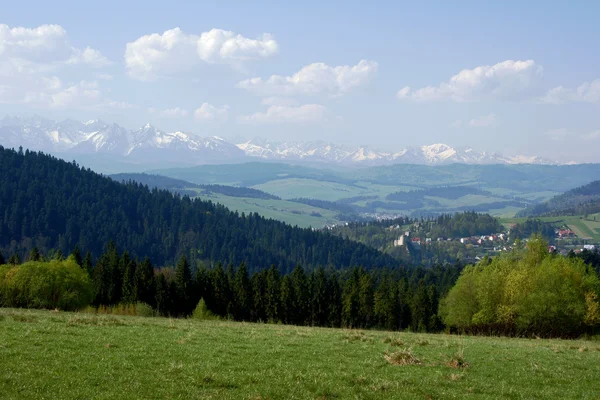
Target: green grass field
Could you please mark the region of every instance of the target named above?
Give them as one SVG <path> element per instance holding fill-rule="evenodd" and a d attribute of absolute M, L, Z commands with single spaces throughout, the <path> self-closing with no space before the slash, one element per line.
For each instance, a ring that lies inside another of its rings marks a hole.
<path fill-rule="evenodd" d="M 255 212 L 265 217 L 283 221 L 289 224 L 304 227 L 322 228 L 325 224 L 329 224 L 339 222 L 336 218 L 336 212 L 299 203 L 292 202 L 284 200 L 276 200 L 252 198 L 233 197 L 220 194 L 212 194 L 208 195 L 200 195 L 196 198 L 222 204 L 231 210 L 246 213 Z"/>
<path fill-rule="evenodd" d="M 537 340 L 346 330 L 243 323 L 94 315 L 90 314 L 0 309 L 0 398 L 5 399 L 359 399 L 444 399 L 457 398 L 480 399 L 600 399 L 600 341 Z"/>

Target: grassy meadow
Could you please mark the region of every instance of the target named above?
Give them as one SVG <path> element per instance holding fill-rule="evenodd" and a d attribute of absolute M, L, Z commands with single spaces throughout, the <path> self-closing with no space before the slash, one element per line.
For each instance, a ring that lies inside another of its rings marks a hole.
<path fill-rule="evenodd" d="M 0 309 L 0 398 L 5 399 L 333 399 L 444 399 L 459 398 L 482 399 L 600 399 L 600 341 L 519 339 L 331 329 L 184 319 L 151 318 L 10 309 Z"/>

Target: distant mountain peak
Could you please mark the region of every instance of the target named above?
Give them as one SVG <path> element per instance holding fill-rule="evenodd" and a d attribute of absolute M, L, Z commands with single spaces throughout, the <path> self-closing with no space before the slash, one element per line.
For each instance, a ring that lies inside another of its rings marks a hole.
<path fill-rule="evenodd" d="M 545 164 L 557 164 L 536 156 L 518 155 L 510 158 L 496 153 L 479 152 L 469 147 L 455 148 L 443 143 L 404 148 L 397 151 L 376 149 L 369 146 L 347 146 L 321 141 L 302 141 L 274 142 L 259 137 L 249 140 L 238 140 L 235 144 L 219 136 L 199 137 L 182 131 L 164 132 L 149 123 L 134 131 L 128 130 L 115 123 L 109 124 L 99 119 L 92 119 L 86 122 L 67 120 L 56 122 L 41 117 L 5 116 L 0 122 L 0 145 L 11 147 L 22 147 L 50 152 L 103 153 L 119 156 L 136 157 L 160 161 L 165 159 L 182 164 L 223 163 L 250 158 L 266 160 L 369 166 L 396 164 L 410 164 L 441 165 L 454 163 L 473 164 L 518 164 L 522 163 Z"/>

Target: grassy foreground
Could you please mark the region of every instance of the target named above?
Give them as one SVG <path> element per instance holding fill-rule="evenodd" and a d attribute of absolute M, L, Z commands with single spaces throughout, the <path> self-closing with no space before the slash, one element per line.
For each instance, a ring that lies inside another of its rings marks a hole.
<path fill-rule="evenodd" d="M 210 321 L 178 320 L 8 309 L 0 309 L 0 398 L 5 399 L 183 399 L 208 398 L 239 399 L 332 399 L 336 398 L 385 399 L 396 398 L 415 399 L 482 398 L 537 399 L 600 399 L 600 341 L 535 340 L 346 330 Z"/>

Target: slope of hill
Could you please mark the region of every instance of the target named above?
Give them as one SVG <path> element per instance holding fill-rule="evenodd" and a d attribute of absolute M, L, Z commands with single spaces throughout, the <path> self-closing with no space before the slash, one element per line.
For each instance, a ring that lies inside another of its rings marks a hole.
<path fill-rule="evenodd" d="M 565 215 L 577 215 L 590 214 L 600 212 L 600 180 L 596 180 L 586 185 L 575 188 L 554 197 L 540 204 L 533 205 L 518 213 L 517 216 L 523 217 L 528 216 L 542 216 Z"/>
<path fill-rule="evenodd" d="M 24 253 L 34 246 L 44 249 L 59 248 L 66 254 L 77 244 L 98 256 L 106 242 L 112 240 L 139 258 L 147 256 L 160 265 L 173 262 L 180 254 L 187 254 L 194 259 L 238 264 L 244 261 L 253 269 L 277 265 L 283 272 L 299 264 L 308 267 L 326 265 L 341 268 L 351 266 L 398 265 L 394 259 L 368 247 L 308 229 L 296 228 L 277 221 L 268 220 L 255 214 L 242 216 L 214 203 L 175 196 L 167 191 L 155 189 L 151 190 L 137 183 L 122 184 L 78 166 L 41 153 L 9 150 L 0 147 L 0 209 L 4 210 L 0 218 L 0 247 L 7 251 Z"/>

